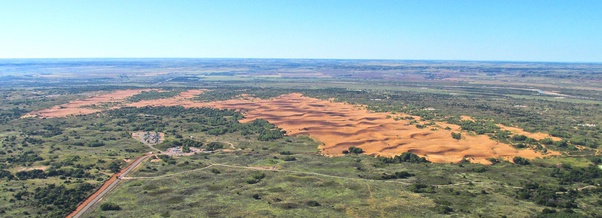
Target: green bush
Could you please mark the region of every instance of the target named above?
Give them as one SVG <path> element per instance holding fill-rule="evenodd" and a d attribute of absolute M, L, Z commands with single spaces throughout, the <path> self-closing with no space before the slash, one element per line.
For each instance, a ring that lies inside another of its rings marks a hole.
<path fill-rule="evenodd" d="M 462 138 L 461 133 L 456 133 L 452 132 L 451 134 L 452 138 L 459 140 Z"/>
<path fill-rule="evenodd" d="M 530 163 L 527 159 L 517 156 L 513 158 L 513 162 L 516 164 L 523 165 L 529 165 Z"/>
<path fill-rule="evenodd" d="M 101 210 L 104 211 L 112 211 L 121 210 L 121 207 L 118 205 L 114 203 L 106 202 L 100 205 Z"/>
<path fill-rule="evenodd" d="M 363 149 L 355 147 L 351 147 L 347 150 L 343 151 L 344 154 L 348 154 L 350 153 L 355 154 L 359 154 L 364 153 Z"/>

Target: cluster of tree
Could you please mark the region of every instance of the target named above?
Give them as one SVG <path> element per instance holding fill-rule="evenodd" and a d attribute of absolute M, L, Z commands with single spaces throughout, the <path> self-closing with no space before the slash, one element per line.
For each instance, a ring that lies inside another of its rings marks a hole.
<path fill-rule="evenodd" d="M 45 142 L 44 141 L 44 140 L 34 137 L 25 137 L 21 143 L 21 146 L 24 147 L 28 147 L 30 145 L 40 145 Z"/>
<path fill-rule="evenodd" d="M 4 170 L 0 170 L 0 179 L 2 179 L 6 178 L 8 180 L 12 180 L 14 177 L 14 175 L 9 171 Z"/>
<path fill-rule="evenodd" d="M 246 183 L 251 184 L 259 183 L 260 181 L 266 177 L 265 173 L 261 172 L 257 172 L 255 173 L 245 180 Z"/>
<path fill-rule="evenodd" d="M 529 183 L 524 185 L 522 189 L 517 192 L 517 199 L 531 200 L 538 204 L 545 206 L 553 207 L 568 208 L 577 208 L 575 201 L 578 196 L 578 192 L 574 190 L 568 190 L 562 187 L 558 187 L 554 188 L 547 186 L 543 186 L 536 183 Z"/>
<path fill-rule="evenodd" d="M 409 190 L 415 193 L 435 193 L 435 187 L 433 186 L 420 183 L 415 183 L 411 185 L 410 184 Z"/>
<path fill-rule="evenodd" d="M 44 159 L 38 155 L 38 154 L 33 151 L 29 150 L 31 151 L 26 151 L 21 153 L 17 155 L 12 155 L 8 157 L 6 157 L 6 162 L 16 165 L 29 165 L 37 161 L 43 161 Z"/>
<path fill-rule="evenodd" d="M 59 176 L 69 177 L 76 178 L 94 178 L 94 176 L 87 171 L 85 170 L 83 166 L 77 166 L 74 168 L 60 169 L 56 169 L 52 167 L 45 171 L 46 176 L 50 177 Z"/>
<path fill-rule="evenodd" d="M 19 180 L 38 179 L 42 179 L 47 178 L 47 177 L 46 173 L 42 170 L 36 169 L 32 170 L 26 171 L 20 171 L 16 173 L 15 174 L 15 178 L 16 176 Z"/>
<path fill-rule="evenodd" d="M 100 147 L 105 145 L 105 143 L 104 142 L 97 139 L 93 140 L 85 142 L 85 146 L 90 147 Z"/>
<path fill-rule="evenodd" d="M 173 158 L 173 157 L 166 155 L 159 155 L 158 157 L 164 162 L 171 165 L 175 165 L 177 163 L 176 159 Z"/>
<path fill-rule="evenodd" d="M 460 140 L 462 138 L 461 133 L 457 133 L 453 132 L 452 131 L 451 136 L 454 140 L 455 139 Z"/>
<path fill-rule="evenodd" d="M 529 165 L 530 163 L 528 159 L 521 157 L 517 156 L 513 158 L 513 162 L 516 164 L 521 165 Z"/>
<path fill-rule="evenodd" d="M 572 167 L 564 164 L 562 168 L 554 168 L 550 176 L 556 178 L 560 180 L 561 184 L 572 184 L 576 182 L 584 183 L 592 185 L 601 184 L 602 182 L 602 171 L 598 166 L 594 165 L 589 166 L 584 168 Z"/>
<path fill-rule="evenodd" d="M 286 132 L 282 130 L 279 128 L 273 130 L 272 129 L 268 130 L 265 130 L 265 129 L 259 133 L 258 140 L 263 141 L 269 141 L 282 138 L 285 134 Z"/>
<path fill-rule="evenodd" d="M 461 126 L 462 130 L 471 131 L 480 134 L 493 133 L 499 130 L 501 128 L 494 124 L 494 122 L 490 121 L 476 120 L 477 121 L 469 120 L 460 120 L 456 117 L 452 117 L 447 120 L 448 123 L 455 124 Z"/>
<path fill-rule="evenodd" d="M 79 203 L 83 201 L 94 191 L 96 187 L 88 183 L 81 183 L 72 188 L 68 188 L 64 186 L 58 186 L 54 184 L 50 184 L 45 187 L 41 187 L 35 188 L 33 195 L 33 199 L 28 199 L 32 204 L 44 209 L 45 211 L 44 216 L 53 217 L 64 217 L 75 209 Z"/>
<path fill-rule="evenodd" d="M 37 179 L 44 179 L 48 177 L 54 177 L 59 176 L 62 178 L 66 177 L 79 178 L 94 178 L 94 176 L 85 170 L 83 166 L 79 165 L 78 167 L 72 168 L 63 169 L 52 167 L 45 171 L 43 170 L 37 169 L 15 172 L 14 176 L 8 171 L 4 170 L 0 171 L 0 178 L 4 178 L 11 179 L 15 178 L 20 180 Z M 117 166 L 117 172 L 119 171 L 118 164 Z M 110 167 L 113 171 L 114 169 Z"/>
<path fill-rule="evenodd" d="M 150 90 L 152 91 L 143 91 L 140 93 L 129 97 L 125 100 L 132 102 L 137 102 L 145 100 L 151 100 L 169 98 L 174 97 L 180 94 L 183 90 L 179 90 L 163 91 L 160 92 L 155 90 Z"/>
<path fill-rule="evenodd" d="M 348 150 L 345 150 L 341 152 L 344 154 L 359 154 L 364 153 L 363 149 L 356 147 L 352 147 L 354 146 L 350 147 L 349 146 Z"/>
<path fill-rule="evenodd" d="M 120 172 L 121 168 L 118 162 L 116 161 L 114 161 L 110 163 L 108 168 L 112 173 L 116 173 Z"/>
<path fill-rule="evenodd" d="M 424 157 L 420 157 L 417 155 L 413 153 L 409 152 L 405 152 L 400 155 L 397 155 L 393 157 L 385 157 L 379 156 L 378 159 L 384 163 L 401 163 L 405 162 L 416 163 L 425 163 L 430 162 Z"/>
<path fill-rule="evenodd" d="M 225 147 L 225 144 L 220 142 L 211 142 L 207 144 L 206 150 L 211 151 L 218 150 L 216 149 L 221 149 Z"/>
<path fill-rule="evenodd" d="M 250 123 L 251 126 L 250 130 L 259 133 L 258 140 L 263 141 L 268 141 L 282 138 L 285 134 L 286 132 L 265 120 L 263 119 L 257 119 Z"/>
<path fill-rule="evenodd" d="M 383 180 L 396 179 L 403 179 L 411 177 L 415 175 L 406 171 L 398 171 L 400 172 L 396 172 L 393 174 L 388 174 L 384 173 L 381 177 Z"/>
<path fill-rule="evenodd" d="M 112 211 L 121 210 L 121 208 L 118 204 L 109 202 L 105 202 L 100 205 L 100 209 L 103 211 Z"/>
<path fill-rule="evenodd" d="M 15 108 L 7 109 L 3 109 L 5 108 L 0 109 L 0 124 L 4 124 L 12 120 L 20 118 L 22 116 L 28 112 L 27 110 L 17 107 L 13 107 Z"/>

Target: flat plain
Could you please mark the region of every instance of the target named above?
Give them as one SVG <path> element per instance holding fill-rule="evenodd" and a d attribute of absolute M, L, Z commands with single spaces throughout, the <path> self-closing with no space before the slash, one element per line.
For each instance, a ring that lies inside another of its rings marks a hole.
<path fill-rule="evenodd" d="M 502 217 L 594 217 L 602 215 L 600 153 L 602 118 L 600 84 L 602 69 L 599 64 L 412 61 L 285 60 L 192 59 L 188 60 L 125 60 L 89 61 L 82 60 L 38 61 L 28 67 L 15 67 L 4 59 L 0 65 L 12 71 L 1 70 L 2 100 L 0 107 L 2 150 L 0 212 L 3 217 L 62 217 L 70 213 L 104 183 L 134 160 L 150 152 L 155 152 L 86 213 L 83 217 L 227 217 L 248 216 L 271 217 Z M 144 134 L 161 136 L 158 141 L 150 143 Z M 114 72 L 105 74 L 111 65 Z"/>

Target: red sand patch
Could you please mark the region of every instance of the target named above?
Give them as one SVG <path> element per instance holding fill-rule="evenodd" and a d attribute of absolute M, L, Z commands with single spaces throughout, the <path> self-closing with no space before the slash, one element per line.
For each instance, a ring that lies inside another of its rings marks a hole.
<path fill-rule="evenodd" d="M 561 138 L 552 136 L 548 134 L 542 133 L 533 133 L 527 132 L 522 129 L 515 127 L 510 127 L 500 124 L 498 124 L 499 127 L 504 130 L 508 130 L 514 134 L 526 135 L 525 136 L 539 140 L 546 138 L 550 138 L 555 141 L 559 141 L 562 140 Z"/>
<path fill-rule="evenodd" d="M 451 137 L 451 131 L 443 130 L 448 125 L 454 132 L 460 132 L 460 126 L 443 123 L 437 123 L 436 130 L 431 130 L 432 126 L 421 130 L 406 120 L 395 120 L 387 117 L 392 114 L 386 113 L 373 113 L 361 106 L 316 99 L 303 96 L 299 94 L 289 94 L 270 99 L 258 99 L 247 96 L 242 96 L 237 99 L 213 102 L 195 102 L 190 99 L 205 90 L 189 90 L 174 98 L 135 102 L 125 105 L 138 107 L 155 106 L 212 107 L 226 109 L 236 109 L 244 112 L 246 118 L 240 122 L 247 122 L 260 118 L 265 119 L 287 131 L 288 135 L 307 135 L 323 143 L 319 148 L 324 155 L 342 155 L 342 151 L 352 146 L 361 147 L 368 155 L 394 156 L 406 152 L 412 152 L 424 156 L 430 161 L 441 163 L 458 162 L 465 158 L 469 159 L 474 162 L 488 164 L 487 157 L 511 159 L 514 155 L 532 159 L 558 153 L 552 153 L 545 155 L 529 149 L 518 150 L 507 144 L 497 142 L 484 135 L 472 136 L 464 132 L 461 140 L 456 140 Z"/>
<path fill-rule="evenodd" d="M 120 90 L 105 94 L 94 96 L 90 98 L 79 100 L 72 101 L 63 105 L 55 106 L 51 108 L 38 111 L 22 116 L 25 117 L 42 117 L 47 118 L 60 117 L 64 117 L 74 115 L 83 115 L 90 114 L 102 111 L 102 109 L 90 108 L 86 108 L 98 104 L 115 102 L 116 103 L 120 103 L 124 102 L 126 98 L 140 93 L 143 91 L 149 91 L 152 89 L 139 89 L 135 90 Z"/>
<path fill-rule="evenodd" d="M 213 107 L 246 110 L 245 119 L 241 122 L 247 122 L 259 118 L 263 118 L 287 131 L 291 135 L 308 135 L 324 144 L 319 148 L 324 155 L 340 155 L 351 146 L 360 147 L 368 154 L 372 155 L 391 156 L 398 155 L 404 152 L 412 152 L 427 157 L 430 161 L 442 163 L 457 162 L 467 158 L 474 162 L 489 163 L 486 159 L 492 157 L 511 158 L 515 156 L 521 156 L 527 158 L 533 158 L 545 156 L 532 150 L 526 149 L 518 150 L 507 144 L 500 143 L 492 140 L 486 135 L 470 136 L 464 132 L 462 140 L 451 139 L 451 132 L 439 128 L 435 132 L 430 128 L 420 129 L 405 120 L 396 121 L 387 117 L 390 113 L 373 113 L 357 106 L 305 97 L 299 94 L 289 94 L 268 100 L 256 99 L 237 99 L 210 103 Z M 440 127 L 448 126 L 454 130 L 459 131 L 460 127 L 455 125 L 439 123 Z"/>

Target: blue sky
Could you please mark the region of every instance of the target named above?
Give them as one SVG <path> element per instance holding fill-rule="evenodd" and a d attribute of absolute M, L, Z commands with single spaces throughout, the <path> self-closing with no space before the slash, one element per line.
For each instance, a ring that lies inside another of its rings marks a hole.
<path fill-rule="evenodd" d="M 572 0 L 563 1 L 511 0 L 477 0 L 471 1 L 453 0 L 379 1 L 291 0 L 203 1 L 199 0 L 153 1 L 116 0 L 90 1 L 78 0 L 66 1 L 2 0 L 0 4 L 0 58 L 80 58 L 103 57 L 164 57 L 219 58 L 301 58 L 475 60 L 594 62 L 602 62 L 602 1 Z"/>

